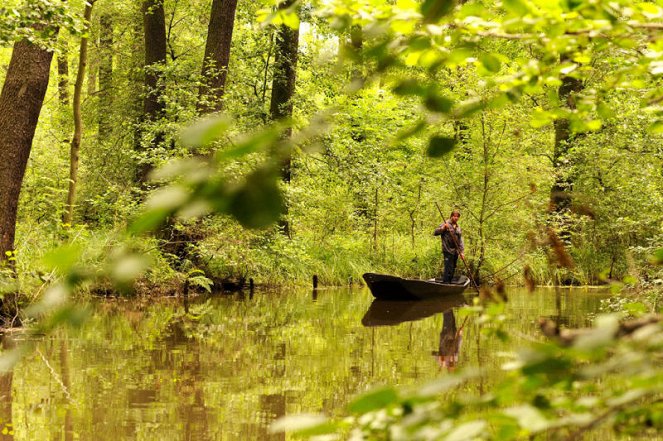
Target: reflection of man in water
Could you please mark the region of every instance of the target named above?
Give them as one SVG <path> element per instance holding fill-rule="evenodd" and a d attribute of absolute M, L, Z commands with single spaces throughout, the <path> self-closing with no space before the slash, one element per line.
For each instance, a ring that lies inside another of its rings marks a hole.
<path fill-rule="evenodd" d="M 453 372 L 457 366 L 459 354 L 459 350 L 462 339 L 462 329 L 457 329 L 455 317 L 452 309 L 450 309 L 443 313 L 443 326 L 440 335 L 439 351 L 437 359 L 441 367 L 445 367 L 449 372 Z"/>

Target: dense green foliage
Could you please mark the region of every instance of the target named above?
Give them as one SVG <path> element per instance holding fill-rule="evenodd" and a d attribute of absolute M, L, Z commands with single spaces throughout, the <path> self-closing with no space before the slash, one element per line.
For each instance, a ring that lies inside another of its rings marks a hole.
<path fill-rule="evenodd" d="M 130 290 L 159 283 L 161 292 L 193 285 L 206 290 L 226 279 L 251 279 L 270 284 L 302 283 L 315 274 L 326 284 L 346 284 L 368 270 L 429 278 L 439 271 L 439 244 L 430 234 L 440 220 L 437 203 L 445 213 L 460 206 L 470 269 L 484 281 L 591 284 L 619 281 L 660 293 L 663 196 L 662 44 L 663 6 L 629 1 L 536 1 L 354 0 L 299 2 L 276 13 L 271 1 L 239 2 L 224 98 L 225 114 L 197 120 L 203 48 L 210 5 L 206 0 L 166 1 L 166 63 L 143 66 L 142 11 L 134 1 L 97 1 L 89 34 L 91 49 L 86 88 L 79 192 L 73 225 L 61 223 L 68 180 L 70 106 L 53 80 L 41 116 L 21 194 L 16 250 L 6 257 L 17 266 L 3 269 L 4 292 L 36 292 L 59 280 L 27 314 L 39 314 L 65 301 L 77 288 Z M 468 401 L 452 400 L 448 410 L 430 409 L 427 393 L 405 398 L 391 388 L 357 401 L 351 410 L 370 414 L 358 424 L 377 439 L 391 429 L 413 436 L 420 426 L 440 428 L 434 436 L 462 439 L 483 433 L 490 424 L 496 439 L 516 438 L 552 429 L 575 436 L 573 427 L 591 427 L 607 412 L 629 425 L 650 410 L 652 425 L 659 426 L 658 409 L 645 407 L 657 400 L 659 371 L 646 363 L 648 354 L 660 352 L 657 327 L 622 346 L 613 342 L 611 323 L 594 331 L 590 352 L 547 345 L 520 359 L 519 374 L 494 395 Z M 40 1 L 33 9 L 2 9 L 1 43 L 34 37 L 44 19 L 61 27 L 56 50 L 74 72 L 80 25 L 75 10 L 84 4 Z M 301 29 L 293 118 L 270 122 L 270 95 L 275 63 L 275 28 L 283 24 Z M 622 355 L 639 357 L 630 377 L 614 379 L 615 389 L 592 400 L 574 399 L 593 390 Z M 552 189 L 562 181 L 572 203 L 562 209 L 552 206 Z M 67 306 L 41 329 L 80 318 Z M 146 115 L 142 100 L 157 93 L 162 112 Z M 281 163 L 293 158 L 292 180 L 281 183 Z M 155 90 L 144 90 L 144 75 L 159 78 Z M 156 169 L 149 184 L 135 178 L 142 170 Z M 563 90 L 571 79 L 581 85 L 570 93 Z M 484 320 L 500 317 L 489 309 Z M 503 408 L 519 402 L 517 412 Z M 373 427 L 385 417 L 387 426 Z M 27 294 L 23 305 L 36 299 Z"/>
<path fill-rule="evenodd" d="M 185 272 L 199 267 L 215 279 L 244 276 L 268 283 L 302 282 L 319 273 L 324 283 L 345 283 L 368 269 L 427 277 L 439 271 L 438 244 L 429 234 L 441 218 L 434 204 L 439 203 L 445 213 L 455 206 L 462 208 L 470 265 L 485 276 L 521 257 L 500 276 L 511 277 L 528 264 L 538 283 L 593 283 L 629 275 L 646 280 L 654 277 L 645 260 L 660 240 L 661 160 L 656 112 L 657 42 L 647 38 L 655 31 L 658 6 L 614 4 L 598 6 L 510 2 L 503 13 L 470 1 L 451 14 L 452 2 L 425 2 L 423 23 L 419 24 L 417 1 L 311 4 L 303 14 L 294 124 L 304 134 L 284 148 L 295 153 L 294 179 L 279 190 L 270 145 L 279 131 L 268 131 L 218 159 L 219 173 L 202 193 L 212 194 L 213 210 L 228 213 L 247 226 L 264 226 L 282 209 L 278 194 L 283 192 L 292 230 L 288 239 L 271 229 L 247 232 L 231 219 L 217 218 L 182 225 L 178 239 L 198 238 L 185 253 L 174 253 L 173 269 L 182 270 L 176 260 L 186 259 Z M 240 134 L 267 124 L 274 46 L 272 29 L 256 20 L 259 14 L 275 23 L 292 22 L 291 15 L 266 15 L 268 3 L 239 2 L 224 105 L 233 122 L 216 126 L 214 137 L 223 136 L 220 142 L 179 141 L 178 132 L 195 117 L 204 25 L 210 10 L 208 2 L 164 3 L 169 24 L 167 62 L 163 69 L 165 115 L 157 121 L 141 121 L 141 46 L 140 11 L 138 5 L 98 2 L 93 15 L 79 194 L 74 227 L 61 224 L 68 163 L 69 109 L 56 98 L 55 80 L 43 111 L 22 195 L 17 254 L 20 272 L 24 278 L 46 250 L 68 238 L 81 242 L 123 227 L 134 214 L 141 191 L 131 179 L 140 163 L 159 165 L 172 158 L 214 150 L 224 152 Z M 548 247 L 547 210 L 550 187 L 555 175 L 566 174 L 573 178 L 572 238 L 568 246 L 575 266 L 558 271 Z M 568 118 L 579 132 L 560 170 L 545 158 L 552 158 L 553 119 Z M 562 75 L 575 75 L 587 84 L 574 109 L 561 107 L 555 93 Z M 98 69 L 112 50 L 112 91 L 99 90 Z M 62 33 L 59 46 L 75 71 L 74 45 L 79 36 Z M 111 16 L 112 48 L 101 47 L 99 16 Z M 351 26 L 361 26 L 364 35 L 361 51 L 346 43 Z M 159 148 L 136 148 L 136 143 L 147 143 L 157 131 L 166 135 Z M 260 186 L 268 193 L 256 194 L 235 188 L 243 182 Z M 309 125 L 323 111 L 326 123 Z M 358 92 L 347 94 L 349 84 L 363 85 Z M 101 132 L 101 117 L 112 131 Z M 630 22 L 617 18 L 628 11 Z M 160 207 L 164 215 L 177 209 Z M 529 10 L 529 19 L 515 18 Z"/>

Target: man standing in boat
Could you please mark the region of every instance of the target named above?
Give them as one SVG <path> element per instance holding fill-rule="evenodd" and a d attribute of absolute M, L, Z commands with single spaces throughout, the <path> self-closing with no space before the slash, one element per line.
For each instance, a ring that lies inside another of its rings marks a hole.
<path fill-rule="evenodd" d="M 441 235 L 444 260 L 444 266 L 443 283 L 451 283 L 455 272 L 458 256 L 464 259 L 464 244 L 461 229 L 457 222 L 460 216 L 460 210 L 454 209 L 451 214 L 450 218 L 435 229 L 434 235 Z"/>

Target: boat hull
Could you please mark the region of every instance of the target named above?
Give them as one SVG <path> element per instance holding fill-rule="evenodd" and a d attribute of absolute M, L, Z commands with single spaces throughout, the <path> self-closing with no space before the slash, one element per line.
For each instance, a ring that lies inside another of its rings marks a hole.
<path fill-rule="evenodd" d="M 365 273 L 363 277 L 373 296 L 378 299 L 387 300 L 410 300 L 433 299 L 453 295 L 462 294 L 465 289 L 469 286 L 469 279 L 462 275 L 451 283 L 443 283 L 434 279 L 430 280 L 412 279 L 401 278 L 396 276 L 372 273 Z"/>
<path fill-rule="evenodd" d="M 362 319 L 362 323 L 365 327 L 384 326 L 393 326 L 404 322 L 417 321 L 467 304 L 466 296 L 459 294 L 451 294 L 433 299 L 418 300 L 412 301 L 392 301 L 388 300 L 374 299 L 372 303 Z"/>

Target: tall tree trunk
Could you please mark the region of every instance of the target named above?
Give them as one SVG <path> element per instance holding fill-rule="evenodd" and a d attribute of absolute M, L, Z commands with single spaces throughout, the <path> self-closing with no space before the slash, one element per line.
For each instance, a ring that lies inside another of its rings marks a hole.
<path fill-rule="evenodd" d="M 78 70 L 74 90 L 73 105 L 74 127 L 74 133 L 71 144 L 70 153 L 70 164 L 69 185 L 65 208 L 65 212 L 63 218 L 63 223 L 67 224 L 71 224 L 73 220 L 73 213 L 76 195 L 79 164 L 80 147 L 82 135 L 81 98 L 87 60 L 87 56 L 88 38 L 83 34 L 80 45 Z M 84 13 L 84 21 L 89 29 L 94 0 L 88 0 L 85 6 Z"/>
<path fill-rule="evenodd" d="M 69 43 L 66 35 L 62 35 L 58 45 L 59 50 L 57 56 L 57 82 L 59 110 L 57 114 L 57 136 L 63 147 L 70 144 L 71 140 L 71 134 L 72 130 L 70 113 L 69 68 Z"/>
<path fill-rule="evenodd" d="M 298 57 L 299 29 L 294 29 L 282 24 L 278 29 L 276 36 L 276 43 L 270 112 L 271 120 L 280 120 L 292 117 L 293 107 L 292 100 L 295 92 L 296 70 Z M 292 156 L 289 151 L 282 160 L 281 167 L 281 178 L 286 184 L 291 181 Z M 281 230 L 286 236 L 291 237 L 290 225 L 287 219 L 288 213 L 288 208 L 286 203 L 285 211 L 279 223 Z M 279 4 L 279 9 L 285 10 L 293 5 L 296 0 L 286 0 Z M 288 127 L 284 133 L 285 138 L 291 137 L 292 129 Z"/>
<path fill-rule="evenodd" d="M 270 115 L 273 120 L 279 120 L 292 117 L 293 109 L 292 99 L 295 93 L 296 71 L 298 57 L 299 29 L 293 29 L 285 25 L 281 25 L 278 30 L 276 38 L 276 49 L 271 101 L 270 106 Z M 290 182 L 291 178 L 291 157 L 287 156 L 283 161 L 281 172 L 283 181 Z M 279 5 L 279 9 L 286 9 L 293 5 L 294 0 L 286 0 Z M 284 135 L 288 137 L 291 137 L 291 129 L 288 129 Z"/>
<path fill-rule="evenodd" d="M 7 252 L 13 252 L 14 246 L 16 219 L 19 195 L 39 116 L 48 84 L 53 52 L 25 40 L 15 43 L 2 91 L 0 95 L 0 208 L 0 263 L 7 258 Z"/>
<path fill-rule="evenodd" d="M 573 180 L 568 174 L 568 166 L 566 162 L 568 152 L 573 145 L 573 134 L 571 133 L 569 120 L 565 118 L 561 118 L 554 121 L 555 140 L 553 156 L 553 164 L 555 176 L 555 180 L 552 186 L 550 194 L 550 206 L 553 213 L 561 214 L 571 209 Z M 568 76 L 564 76 L 558 91 L 559 101 L 563 103 L 570 109 L 575 109 L 575 94 L 581 91 L 583 87 L 581 80 Z M 569 237 L 569 232 L 565 225 L 561 225 L 562 232 L 560 236 L 562 239 L 568 241 Z"/>
<path fill-rule="evenodd" d="M 213 0 L 202 70 L 202 84 L 199 91 L 198 110 L 202 113 L 209 113 L 222 110 L 227 76 L 237 0 Z"/>
<path fill-rule="evenodd" d="M 114 42 L 113 35 L 113 18 L 111 13 L 106 12 L 100 16 L 100 29 L 102 30 L 99 42 L 99 54 L 100 58 L 99 65 L 99 94 L 98 134 L 100 141 L 104 141 L 111 133 L 111 126 L 110 117 L 113 100 L 113 46 Z"/>
<path fill-rule="evenodd" d="M 143 122 L 156 121 L 163 117 L 165 106 L 163 98 L 163 91 L 162 70 L 166 62 L 167 50 L 165 16 L 163 0 L 145 0 L 142 5 L 144 31 L 145 67 L 145 96 L 143 104 Z M 152 166 L 148 160 L 138 166 L 137 183 L 145 183 Z M 142 148 L 156 147 L 163 142 L 164 134 L 159 130 L 150 141 L 148 146 L 142 146 Z"/>

